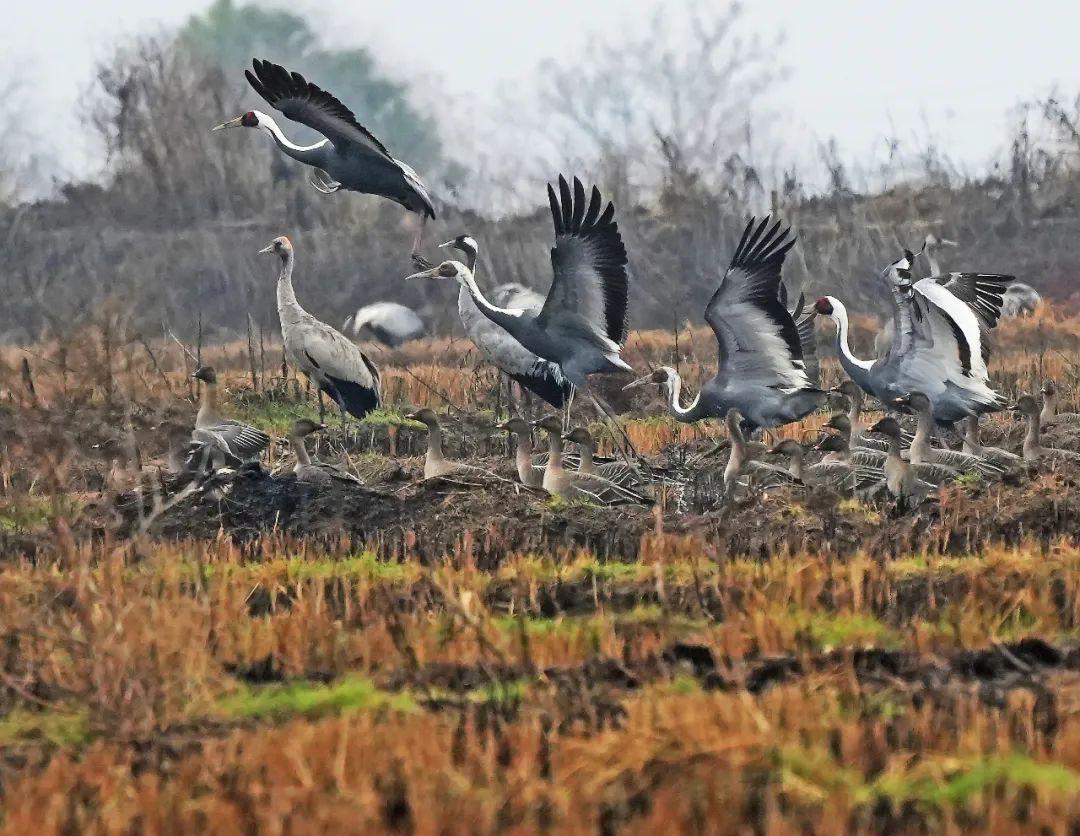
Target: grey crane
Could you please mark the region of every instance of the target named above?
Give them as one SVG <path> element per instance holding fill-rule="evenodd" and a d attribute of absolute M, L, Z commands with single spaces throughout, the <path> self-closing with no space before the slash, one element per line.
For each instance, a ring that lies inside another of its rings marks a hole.
<path fill-rule="evenodd" d="M 424 226 L 428 218 L 435 219 L 435 210 L 429 193 L 414 170 L 391 155 L 383 144 L 334 96 L 298 74 L 266 60 L 254 59 L 252 70 L 246 70 L 245 75 L 252 88 L 275 109 L 288 118 L 305 125 L 323 135 L 325 139 L 310 146 L 298 146 L 287 139 L 272 117 L 258 111 L 251 111 L 214 127 L 213 131 L 240 127 L 260 129 L 268 133 L 284 154 L 314 168 L 313 186 L 326 195 L 343 189 L 388 198 L 421 217 L 411 252 L 418 255 Z"/>
<path fill-rule="evenodd" d="M 378 407 L 380 401 L 378 369 L 356 344 L 339 331 L 315 318 L 300 306 L 295 295 L 292 280 L 295 256 L 293 246 L 287 237 L 281 235 L 259 253 L 276 255 L 281 262 L 277 288 L 277 304 L 285 351 L 288 359 L 339 406 L 344 423 L 346 413 L 360 419 Z"/>
<path fill-rule="evenodd" d="M 980 273 L 954 273 L 949 276 L 912 281 L 911 266 L 915 256 L 907 250 L 902 257 L 888 266 L 881 274 L 890 282 L 898 336 L 885 356 L 872 361 L 855 357 L 848 342 L 849 321 L 846 307 L 834 296 L 823 296 L 815 304 L 816 311 L 831 318 L 836 325 L 838 358 L 847 375 L 865 391 L 887 404 L 915 389 L 930 397 L 936 422 L 948 426 L 969 415 L 1004 409 L 1005 400 L 989 386 L 987 364 L 990 349 L 987 331 L 995 326 L 1000 314 L 1002 293 L 1011 276 Z"/>
<path fill-rule="evenodd" d="M 557 365 L 572 387 L 585 393 L 602 416 L 617 426 L 613 410 L 591 389 L 589 375 L 634 370 L 619 356 L 627 334 L 628 292 L 627 256 L 610 200 L 605 207 L 599 189 L 593 186 L 588 201 L 582 181 L 574 177 L 573 191 L 564 177 L 559 176 L 558 192 L 548 183 L 548 198 L 555 231 L 555 245 L 551 252 L 553 280 L 541 310 L 495 307 L 481 292 L 469 267 L 452 259 L 408 278 L 452 279 L 465 287 L 481 312 L 511 335 L 526 350 Z M 628 449 L 633 447 L 620 429 Z"/>
<path fill-rule="evenodd" d="M 921 464 L 925 462 L 941 464 L 962 472 L 976 471 L 986 477 L 1000 477 L 1005 470 L 987 459 L 970 453 L 931 446 L 930 439 L 935 425 L 931 400 L 921 391 L 912 391 L 894 400 L 894 405 L 902 411 L 914 412 L 917 417 L 916 431 L 909 447 L 908 457 L 911 464 Z"/>
<path fill-rule="evenodd" d="M 343 323 L 343 331 L 351 331 L 356 336 L 361 336 L 365 329 L 381 344 L 394 348 L 407 341 L 419 338 L 424 334 L 425 328 L 423 321 L 411 308 L 396 302 L 379 301 L 361 307 Z"/>
<path fill-rule="evenodd" d="M 466 333 L 485 358 L 510 378 L 557 409 L 563 407 L 571 392 L 571 383 L 564 375 L 559 364 L 545 360 L 527 348 L 497 322 L 482 312 L 466 284 L 461 284 L 458 296 L 458 313 Z M 546 298 L 520 284 L 512 283 L 497 286 L 490 292 L 493 306 L 505 309 L 520 309 L 538 314 L 543 308 Z M 473 272 L 474 278 L 479 249 L 477 242 L 469 234 L 463 234 L 439 246 L 457 249 L 464 255 L 468 269 Z"/>
<path fill-rule="evenodd" d="M 192 446 L 188 449 L 187 468 L 203 470 L 210 466 L 215 470 L 225 466 L 234 467 L 257 458 L 269 444 L 270 438 L 265 432 L 242 422 L 224 417 L 220 411 L 217 376 L 214 367 L 202 366 L 191 376 L 204 384 L 200 404 L 191 438 Z"/>
<path fill-rule="evenodd" d="M 715 334 L 719 354 L 718 371 L 687 408 L 680 405 L 681 378 L 673 368 L 663 367 L 629 384 L 626 388 L 657 382 L 667 388 L 670 414 L 680 422 L 691 423 L 710 417 L 724 417 L 731 408 L 737 408 L 743 417 L 745 430 L 774 427 L 797 421 L 825 403 L 827 394 L 817 387 L 813 329 L 813 312 L 805 309 L 801 298 L 793 314 L 782 303 L 781 269 L 786 255 L 796 241 L 778 221 L 769 228 L 769 216 L 758 223 L 753 218 L 746 226 L 727 270 L 705 310 L 705 318 Z"/>
<path fill-rule="evenodd" d="M 357 476 L 331 464 L 312 460 L 305 446 L 305 440 L 308 436 L 326 429 L 325 424 L 308 419 L 299 419 L 292 424 L 287 436 L 291 448 L 294 452 L 296 461 L 290 472 L 294 473 L 298 481 L 324 485 L 339 482 L 361 486 L 361 481 Z"/>
<path fill-rule="evenodd" d="M 1041 436 L 1041 425 L 1040 408 L 1035 398 L 1029 394 L 1022 394 L 1011 408 L 1013 412 L 1023 415 L 1026 420 L 1026 431 L 1023 443 L 1023 459 L 1027 461 L 1062 462 L 1069 462 L 1076 463 L 1080 462 L 1080 454 L 1072 451 L 1045 447 L 1042 443 Z"/>

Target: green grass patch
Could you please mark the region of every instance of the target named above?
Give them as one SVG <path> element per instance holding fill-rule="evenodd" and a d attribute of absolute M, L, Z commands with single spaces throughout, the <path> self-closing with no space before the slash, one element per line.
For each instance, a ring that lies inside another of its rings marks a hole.
<path fill-rule="evenodd" d="M 380 690 L 367 678 L 349 676 L 325 685 L 300 682 L 259 687 L 244 686 L 237 692 L 219 700 L 218 708 L 228 716 L 236 718 L 255 719 L 269 717 L 312 716 L 348 712 L 382 710 L 409 712 L 417 710 L 419 706 L 410 694 L 394 694 Z"/>
<path fill-rule="evenodd" d="M 86 742 L 91 738 L 87 712 L 81 709 L 63 710 L 33 711 L 19 708 L 11 712 L 0 720 L 0 746 L 7 746 L 25 742 L 45 740 L 60 746 L 75 746 Z"/>
<path fill-rule="evenodd" d="M 809 612 L 798 610 L 791 610 L 791 617 L 796 623 L 800 632 L 809 638 L 816 647 L 823 650 L 854 644 L 872 644 L 885 647 L 898 647 L 901 643 L 900 636 L 872 615 L 865 613 L 843 613 Z"/>
<path fill-rule="evenodd" d="M 60 518 L 70 519 L 78 515 L 81 510 L 81 503 L 70 497 L 36 497 L 24 496 L 0 506 L 0 531 L 19 532 L 30 532 L 44 528 L 53 520 Z"/>

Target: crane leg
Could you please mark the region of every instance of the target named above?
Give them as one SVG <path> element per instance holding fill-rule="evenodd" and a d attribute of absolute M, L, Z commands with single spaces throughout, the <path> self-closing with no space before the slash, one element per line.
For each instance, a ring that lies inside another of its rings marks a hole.
<path fill-rule="evenodd" d="M 627 464 L 633 466 L 630 457 L 639 458 L 636 449 L 623 428 L 619 423 L 613 409 L 596 394 L 592 390 L 590 386 L 584 390 L 599 413 L 602 420 L 606 420 L 615 431 L 614 437 L 622 439 L 625 444 L 625 448 L 617 443 L 618 448 Z"/>
<path fill-rule="evenodd" d="M 420 215 L 420 221 L 413 242 L 410 257 L 414 264 L 424 264 L 418 260 L 423 258 L 420 254 L 421 243 L 427 220 L 427 215 Z"/>

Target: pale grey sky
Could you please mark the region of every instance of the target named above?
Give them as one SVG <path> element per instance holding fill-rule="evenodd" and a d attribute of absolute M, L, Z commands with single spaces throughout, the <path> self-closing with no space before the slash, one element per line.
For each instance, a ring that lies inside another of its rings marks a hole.
<path fill-rule="evenodd" d="M 1080 21 L 1080 6 L 1063 0 L 1029 0 L 1025 3 L 925 0 L 868 3 L 857 0 L 818 0 L 812 3 L 748 2 L 744 27 L 769 39 L 782 31 L 787 38 L 777 58 L 791 75 L 769 98 L 773 109 L 783 115 L 778 136 L 793 153 L 813 157 L 816 144 L 833 136 L 850 156 L 864 161 L 880 150 L 887 133 L 906 141 L 931 137 L 952 160 L 976 172 L 1005 148 L 1009 111 L 1019 102 L 1058 87 L 1071 96 L 1080 91 L 1080 63 L 1075 60 L 1075 40 Z M 546 57 L 569 63 L 587 60 L 581 48 L 590 29 L 618 30 L 624 21 L 649 15 L 658 0 L 546 0 L 542 3 L 498 0 L 411 0 L 392 4 L 347 0 L 297 0 L 286 5 L 310 16 L 331 45 L 368 45 L 389 70 L 440 87 L 460 100 L 488 95 L 502 82 L 512 89 Z M 120 36 L 175 26 L 210 0 L 94 0 L 37 0 L 12 4 L 5 15 L 5 47 L 0 58 L 0 72 L 20 76 L 31 110 L 30 129 L 48 136 L 62 171 L 93 173 L 87 147 L 80 142 L 80 98 L 90 86 L 93 65 Z"/>

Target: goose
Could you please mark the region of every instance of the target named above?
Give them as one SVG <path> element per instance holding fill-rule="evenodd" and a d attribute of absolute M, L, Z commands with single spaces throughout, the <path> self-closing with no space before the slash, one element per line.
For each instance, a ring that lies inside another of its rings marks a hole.
<path fill-rule="evenodd" d="M 819 486 L 848 493 L 863 491 L 880 482 L 884 475 L 883 470 L 857 465 L 850 461 L 834 460 L 821 462 L 811 465 L 805 463 L 805 450 L 799 442 L 793 439 L 783 439 L 766 452 L 770 455 L 782 455 L 788 457 L 788 470 L 795 479 L 809 486 Z"/>
<path fill-rule="evenodd" d="M 291 471 L 299 481 L 320 484 L 328 484 L 336 481 L 359 485 L 363 484 L 357 476 L 331 464 L 312 460 L 306 448 L 305 440 L 308 436 L 326 429 L 326 424 L 308 419 L 299 419 L 292 424 L 287 436 L 290 446 L 296 457 L 296 462 Z"/>
<path fill-rule="evenodd" d="M 932 466 L 920 466 L 912 464 L 902 456 L 902 441 L 900 424 L 891 415 L 879 420 L 872 426 L 871 431 L 885 435 L 889 441 L 889 451 L 884 465 L 885 485 L 889 493 L 896 501 L 898 511 L 903 512 L 910 505 L 919 505 L 931 491 L 935 489 L 935 485 L 922 477 L 929 472 Z M 946 475 L 947 468 L 942 471 L 942 475 Z"/>
<path fill-rule="evenodd" d="M 885 449 L 868 446 L 853 447 L 851 443 L 852 435 L 850 420 L 846 414 L 837 414 L 830 417 L 824 426 L 829 429 L 836 430 L 836 434 L 829 434 L 819 441 L 818 449 L 826 454 L 823 460 L 827 462 L 838 461 L 849 462 L 855 465 L 871 467 L 882 465 L 887 454 L 888 444 L 884 444 Z M 864 436 L 862 441 L 870 437 Z"/>
<path fill-rule="evenodd" d="M 1023 415 L 1026 419 L 1026 432 L 1023 444 L 1023 457 L 1024 461 L 1061 462 L 1080 462 L 1080 454 L 1072 451 L 1046 447 L 1041 444 L 1041 425 L 1040 408 L 1035 398 L 1029 394 L 1022 394 L 1011 408 L 1015 412 Z"/>
<path fill-rule="evenodd" d="M 1050 425 L 1060 426 L 1080 424 L 1080 413 L 1072 412 L 1058 413 L 1060 394 L 1053 380 L 1047 379 L 1043 383 L 1041 389 L 1043 396 L 1043 405 L 1040 414 L 1041 425 L 1044 429 Z"/>
<path fill-rule="evenodd" d="M 428 443 L 425 459 L 423 475 L 425 479 L 430 479 L 444 476 L 467 469 L 477 469 L 464 462 L 447 460 L 444 456 L 442 446 L 443 441 L 441 427 L 438 417 L 431 408 L 423 408 L 405 415 L 407 419 L 421 423 L 426 427 L 428 435 Z"/>
<path fill-rule="evenodd" d="M 553 496 L 566 499 L 587 501 L 605 505 L 632 504 L 651 505 L 653 500 L 632 489 L 596 474 L 583 474 L 570 471 L 563 466 L 563 434 L 562 421 L 558 416 L 550 415 L 536 421 L 531 425 L 548 433 L 549 453 L 542 480 L 542 488 Z"/>
<path fill-rule="evenodd" d="M 979 416 L 969 416 L 964 422 L 963 452 L 981 457 L 1006 470 L 1010 469 L 1021 462 L 1021 456 L 998 447 L 988 446 L 983 445 L 980 440 L 979 423 Z"/>
<path fill-rule="evenodd" d="M 189 469 L 201 461 L 203 466 L 210 465 L 216 470 L 226 466 L 235 467 L 245 462 L 257 459 L 270 443 L 270 438 L 265 432 L 245 423 L 224 417 L 220 412 L 217 374 L 212 366 L 201 366 L 191 376 L 204 384 L 194 429 L 191 434 L 192 445 L 186 452 Z"/>
<path fill-rule="evenodd" d="M 934 463 L 947 466 L 961 472 L 974 471 L 988 477 L 1000 477 L 1003 473 L 1003 469 L 987 459 L 961 451 L 934 447 L 929 443 L 934 425 L 933 409 L 930 400 L 923 392 L 913 391 L 894 400 L 894 405 L 902 410 L 911 410 L 917 417 L 917 428 L 908 452 L 908 457 L 912 464 Z"/>

